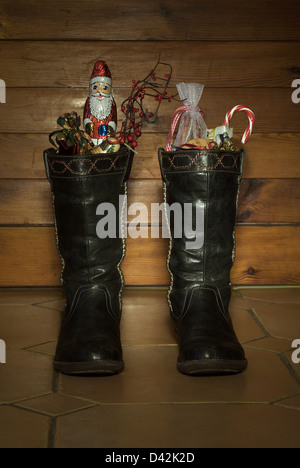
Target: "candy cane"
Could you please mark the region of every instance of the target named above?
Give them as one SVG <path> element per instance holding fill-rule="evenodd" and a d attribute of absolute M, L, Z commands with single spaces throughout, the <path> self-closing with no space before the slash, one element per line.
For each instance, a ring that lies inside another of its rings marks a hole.
<path fill-rule="evenodd" d="M 227 113 L 224 120 L 223 125 L 228 126 L 230 126 L 230 121 L 235 113 L 238 112 L 242 111 L 246 113 L 248 117 L 249 123 L 247 128 L 241 140 L 243 144 L 247 143 L 252 133 L 255 121 L 255 116 L 254 114 L 250 109 L 246 107 L 241 105 L 237 105 Z"/>

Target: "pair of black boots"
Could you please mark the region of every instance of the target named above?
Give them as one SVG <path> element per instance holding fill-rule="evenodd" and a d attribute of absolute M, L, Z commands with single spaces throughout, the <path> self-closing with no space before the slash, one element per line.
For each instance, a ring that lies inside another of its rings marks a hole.
<path fill-rule="evenodd" d="M 121 266 L 126 250 L 122 221 L 126 206 L 127 184 L 134 154 L 125 147 L 120 152 L 97 155 L 71 156 L 58 156 L 54 150 L 48 150 L 44 154 L 47 175 L 51 185 L 55 218 L 55 227 L 58 250 L 63 264 L 62 281 L 66 298 L 66 304 L 54 361 L 55 370 L 68 374 L 114 374 L 123 371 L 124 365 L 120 334 L 120 322 L 122 310 L 122 294 L 124 283 Z M 182 236 L 174 236 L 174 223 L 169 217 L 170 244 L 168 263 L 171 281 L 168 299 L 172 318 L 178 335 L 179 347 L 178 370 L 189 375 L 237 373 L 243 371 L 247 365 L 244 351 L 235 334 L 228 310 L 231 295 L 230 272 L 235 257 L 235 227 L 239 190 L 245 153 L 210 150 L 185 150 L 174 152 L 167 152 L 162 149 L 158 152 L 164 186 L 164 200 L 167 205 L 179 204 L 183 210 L 187 203 L 194 207 L 201 205 L 204 212 L 204 242 L 198 248 L 188 249 L 189 236 L 182 230 Z M 115 234 L 100 239 L 95 229 L 99 220 L 98 207 L 108 203 L 115 207 Z"/>

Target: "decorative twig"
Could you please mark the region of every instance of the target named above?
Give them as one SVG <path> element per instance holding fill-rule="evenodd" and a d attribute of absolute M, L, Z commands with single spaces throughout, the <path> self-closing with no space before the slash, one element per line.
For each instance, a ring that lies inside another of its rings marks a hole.
<path fill-rule="evenodd" d="M 125 143 L 129 145 L 134 149 L 138 146 L 137 139 L 141 137 L 142 133 L 142 127 L 145 122 L 154 122 L 162 102 L 166 100 L 170 103 L 175 96 L 169 96 L 167 91 L 172 75 L 173 70 L 171 65 L 160 61 L 160 58 L 155 66 L 143 80 L 132 80 L 132 89 L 131 94 L 122 104 L 121 109 L 125 116 L 125 119 L 122 124 L 121 129 L 117 134 L 118 141 L 121 145 Z M 152 97 L 157 103 L 155 111 L 151 112 L 147 112 L 144 107 L 143 102 L 146 96 Z M 158 74 L 160 66 L 166 67 L 166 69 L 163 77 Z"/>

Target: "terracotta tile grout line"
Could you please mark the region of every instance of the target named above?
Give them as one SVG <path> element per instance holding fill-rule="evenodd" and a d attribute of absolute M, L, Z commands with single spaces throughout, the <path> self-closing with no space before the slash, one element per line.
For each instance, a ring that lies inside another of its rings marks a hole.
<path fill-rule="evenodd" d="M 288 370 L 292 377 L 300 384 L 300 378 L 297 373 L 290 364 L 284 355 L 284 353 L 287 351 L 278 353 L 279 352 L 274 351 L 273 353 L 277 355 Z M 269 333 L 267 329 L 266 329 L 253 309 L 247 309 L 250 315 L 255 321 L 265 334 L 266 336 L 261 339 L 270 338 L 277 338 L 279 337 L 275 337 Z M 258 340 L 252 340 L 246 343 L 245 341 L 245 344 Z M 272 351 L 262 349 L 265 353 L 265 351 L 272 352 Z"/>
<path fill-rule="evenodd" d="M 14 407 L 14 408 L 22 411 L 23 410 L 27 412 L 44 416 L 54 420 L 62 417 L 66 417 L 70 415 L 92 409 L 98 407 L 110 407 L 117 406 L 121 407 L 128 406 L 179 406 L 202 406 L 206 405 L 210 406 L 215 405 L 231 405 L 235 406 L 254 405 L 268 405 L 275 406 L 282 401 L 299 396 L 300 396 L 298 392 L 297 394 L 289 395 L 277 400 L 269 402 L 270 401 L 221 401 L 217 400 L 213 401 L 182 401 L 176 402 L 169 401 L 147 402 L 130 402 L 122 403 L 118 402 L 104 403 L 94 402 L 91 400 L 82 400 L 90 403 L 90 405 L 80 408 L 67 411 L 54 415 L 42 410 L 22 406 L 17 403 L 0 404 L 0 406 Z M 73 396 L 64 393 L 65 396 Z"/>
<path fill-rule="evenodd" d="M 248 346 L 250 349 L 254 349 L 260 351 L 268 352 L 272 354 L 275 354 L 279 356 L 282 352 L 282 354 L 292 351 L 292 348 L 290 347 L 283 351 L 278 351 L 262 347 L 250 346 L 256 342 L 259 342 L 265 340 L 269 338 L 285 340 L 287 340 L 287 339 L 270 335 L 271 336 L 267 336 L 258 338 L 251 339 L 242 343 L 245 346 L 250 345 Z"/>
<path fill-rule="evenodd" d="M 292 376 L 296 380 L 299 385 L 300 383 L 300 377 L 297 373 L 293 368 L 287 359 L 285 355 L 281 353 L 279 356 L 281 360 L 288 370 L 289 372 Z"/>
<path fill-rule="evenodd" d="M 101 403 L 97 402 L 94 402 L 90 400 L 84 400 L 75 396 L 62 393 L 58 393 L 62 396 L 70 397 L 81 402 L 85 402 L 86 406 L 81 407 L 74 409 L 63 411 L 59 413 L 51 413 L 44 410 L 40 410 L 35 408 L 29 407 L 25 405 L 27 401 L 32 401 L 32 399 L 37 399 L 41 397 L 39 396 L 35 398 L 29 398 L 24 400 L 11 403 L 0 404 L 0 406 L 6 406 L 13 407 L 17 409 L 24 410 L 28 412 L 45 416 L 49 418 L 56 418 L 79 412 L 83 410 L 93 408 L 91 407 L 101 406 Z M 42 396 L 51 396 L 57 394 L 52 392 L 47 394 L 43 395 Z"/>
<path fill-rule="evenodd" d="M 277 300 L 269 300 L 264 298 L 254 297 L 246 297 L 241 293 L 240 289 L 245 289 L 248 291 L 255 289 L 265 290 L 269 291 L 273 289 L 280 290 L 288 290 L 286 289 L 293 290 L 298 289 L 300 292 L 300 286 L 298 285 L 294 285 L 262 286 L 258 286 L 247 285 L 243 286 L 233 287 L 233 291 L 237 294 L 238 298 L 243 300 L 248 301 L 258 302 L 266 304 L 283 304 L 281 305 L 288 304 L 296 304 L 300 303 L 300 298 L 299 301 L 291 302 L 287 301 L 281 302 Z"/>
<path fill-rule="evenodd" d="M 300 411 L 300 409 L 278 404 L 278 403 L 294 396 L 300 395 L 298 394 L 271 402 L 254 402 L 250 401 L 240 402 L 217 401 L 199 402 L 162 402 L 140 403 L 94 403 L 90 402 L 91 406 L 82 408 L 59 414 L 54 416 L 42 411 L 31 409 L 32 408 L 21 407 L 16 404 L 0 405 L 1 406 L 7 406 L 14 407 L 19 410 L 44 416 L 50 419 L 47 448 L 55 448 L 56 436 L 57 422 L 59 418 L 68 417 L 69 415 L 92 409 L 97 407 L 120 406 L 176 406 L 180 405 L 191 406 L 200 406 L 207 405 L 205 406 L 222 405 L 242 406 L 249 405 L 268 405 L 281 407 L 293 411 Z"/>
<path fill-rule="evenodd" d="M 272 337 L 272 336 L 268 330 L 265 327 L 254 310 L 254 309 L 249 308 L 251 309 L 247 309 L 250 315 L 261 329 L 267 337 Z"/>
<path fill-rule="evenodd" d="M 293 411 L 296 411 L 300 412 L 300 408 L 294 407 L 295 406 L 290 406 L 282 404 L 274 404 L 274 406 L 282 408 Z"/>
<path fill-rule="evenodd" d="M 281 352 L 279 351 L 274 350 L 260 347 L 252 346 L 251 345 L 258 341 L 264 340 L 268 338 L 276 338 L 271 336 L 270 337 L 266 336 L 268 337 L 259 338 L 247 341 L 248 342 L 243 342 L 242 344 L 249 349 L 253 349 L 257 351 L 260 351 L 268 353 L 278 355 L 276 356 L 280 356 Z M 289 349 L 283 352 L 284 353 L 289 351 L 289 350 Z"/>
<path fill-rule="evenodd" d="M 245 299 L 241 293 L 239 289 L 234 289 L 233 287 L 233 291 L 236 293 L 237 293 L 238 298 L 241 299 Z"/>
<path fill-rule="evenodd" d="M 37 343 L 33 345 L 26 346 L 21 348 L 18 348 L 18 349 L 26 351 L 31 351 L 33 347 L 34 348 L 40 346 L 42 346 L 48 344 L 54 343 L 57 341 L 55 340 L 51 340 L 49 341 Z M 42 354 L 47 354 L 45 353 L 40 353 Z M 34 350 L 33 352 L 35 352 Z M 41 352 L 37 352 L 39 353 Z"/>
<path fill-rule="evenodd" d="M 278 355 L 282 362 L 288 370 L 292 377 L 300 384 L 300 378 L 297 373 L 290 364 L 284 355 L 285 352 L 273 352 L 277 355 Z M 267 336 L 263 338 L 279 338 L 272 335 L 271 335 L 261 322 L 259 318 L 253 309 L 248 309 L 248 312 L 260 327 L 265 334 Z M 269 351 L 267 350 L 262 350 L 265 351 Z"/>
<path fill-rule="evenodd" d="M 242 402 L 230 401 L 218 401 L 196 402 L 166 402 L 122 403 L 117 402 L 115 403 L 105 403 L 93 402 L 89 400 L 82 400 L 90 403 L 90 406 L 73 410 L 63 413 L 54 416 L 46 412 L 33 409 L 34 408 L 23 407 L 13 403 L 11 404 L 0 405 L 1 406 L 7 406 L 14 407 L 19 410 L 41 415 L 50 418 L 50 425 L 48 435 L 48 441 L 47 448 L 55 448 L 56 429 L 58 418 L 62 418 L 77 413 L 98 407 L 129 406 L 175 406 L 179 405 L 192 406 L 196 405 L 201 406 L 206 405 L 210 406 L 215 405 L 231 405 L 235 406 L 254 405 L 264 405 L 279 406 L 294 411 L 300 411 L 299 408 L 290 407 L 286 405 L 279 405 L 278 402 L 300 395 L 295 393 L 294 395 L 282 398 L 273 402 L 263 401 L 255 401 L 257 402 L 249 401 Z"/>
<path fill-rule="evenodd" d="M 299 396 L 300 398 L 300 394 L 298 391 L 298 393 L 291 395 L 283 397 L 279 399 L 275 400 L 271 402 L 270 403 L 270 404 L 275 405 L 276 405 L 280 402 L 282 402 L 288 399 L 294 398 Z M 299 409 L 300 411 L 300 408 Z"/>
<path fill-rule="evenodd" d="M 49 416 L 51 417 L 51 421 L 48 440 L 48 448 L 55 448 L 56 431 L 57 423 L 58 419 L 61 418 L 69 416 L 73 414 L 79 413 L 86 410 L 100 406 L 102 405 L 98 403 L 92 403 L 92 401 L 90 406 L 73 410 L 53 416 Z"/>
<path fill-rule="evenodd" d="M 18 403 L 0 404 L 0 408 L 2 406 L 12 407 L 20 411 L 24 411 L 46 417 L 51 421 L 49 421 L 50 425 L 48 435 L 48 441 L 47 448 L 54 448 L 56 433 L 56 427 L 57 419 L 61 417 L 66 416 L 99 406 L 102 406 L 99 403 L 91 402 L 90 406 L 73 410 L 67 411 L 65 413 L 61 413 L 57 415 L 52 415 L 44 411 L 39 410 L 19 405 Z M 50 396 L 53 393 L 49 393 Z M 22 400 L 25 401 L 27 400 Z"/>
<path fill-rule="evenodd" d="M 48 449 L 55 448 L 56 430 L 57 421 L 57 417 L 52 417 L 51 420 L 49 432 L 48 437 Z"/>

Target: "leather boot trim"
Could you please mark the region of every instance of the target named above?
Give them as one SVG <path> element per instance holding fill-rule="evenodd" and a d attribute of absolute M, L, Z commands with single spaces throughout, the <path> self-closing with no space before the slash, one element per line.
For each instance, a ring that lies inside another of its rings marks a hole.
<path fill-rule="evenodd" d="M 190 150 L 171 152 L 167 152 L 160 148 L 159 153 L 160 164 L 163 176 L 168 173 L 193 172 L 222 171 L 228 171 L 237 173 L 241 173 L 244 160 L 244 154 L 243 150 L 240 151 L 230 152 L 215 150 Z"/>
<path fill-rule="evenodd" d="M 127 169 L 128 161 L 128 151 L 122 152 L 100 155 L 87 155 L 84 157 L 74 157 L 62 156 L 55 154 L 54 155 L 49 152 L 48 157 L 48 165 L 49 175 L 51 178 L 64 177 L 89 176 L 94 175 L 106 175 L 112 173 L 122 173 Z"/>
<path fill-rule="evenodd" d="M 174 280 L 173 274 L 170 268 L 170 261 L 172 250 L 173 244 L 172 235 L 166 208 L 167 200 L 167 185 L 165 182 L 163 185 L 163 195 L 165 211 L 165 216 L 166 224 L 168 229 L 169 237 L 169 246 L 167 260 L 167 268 L 170 275 L 170 286 L 167 295 L 167 299 L 169 306 L 171 314 L 173 313 L 173 309 L 171 301 L 170 296 L 172 292 Z"/>
<path fill-rule="evenodd" d="M 120 221 L 121 227 L 122 242 L 122 246 L 123 250 L 121 259 L 117 266 L 118 271 L 120 275 L 121 281 L 121 287 L 119 293 L 119 298 L 120 310 L 122 310 L 122 295 L 125 284 L 124 276 L 121 267 L 121 265 L 126 255 L 126 241 L 124 227 L 124 214 L 127 206 L 128 186 L 127 182 L 125 182 L 124 185 L 125 191 L 125 195 L 121 212 L 121 217 Z"/>

